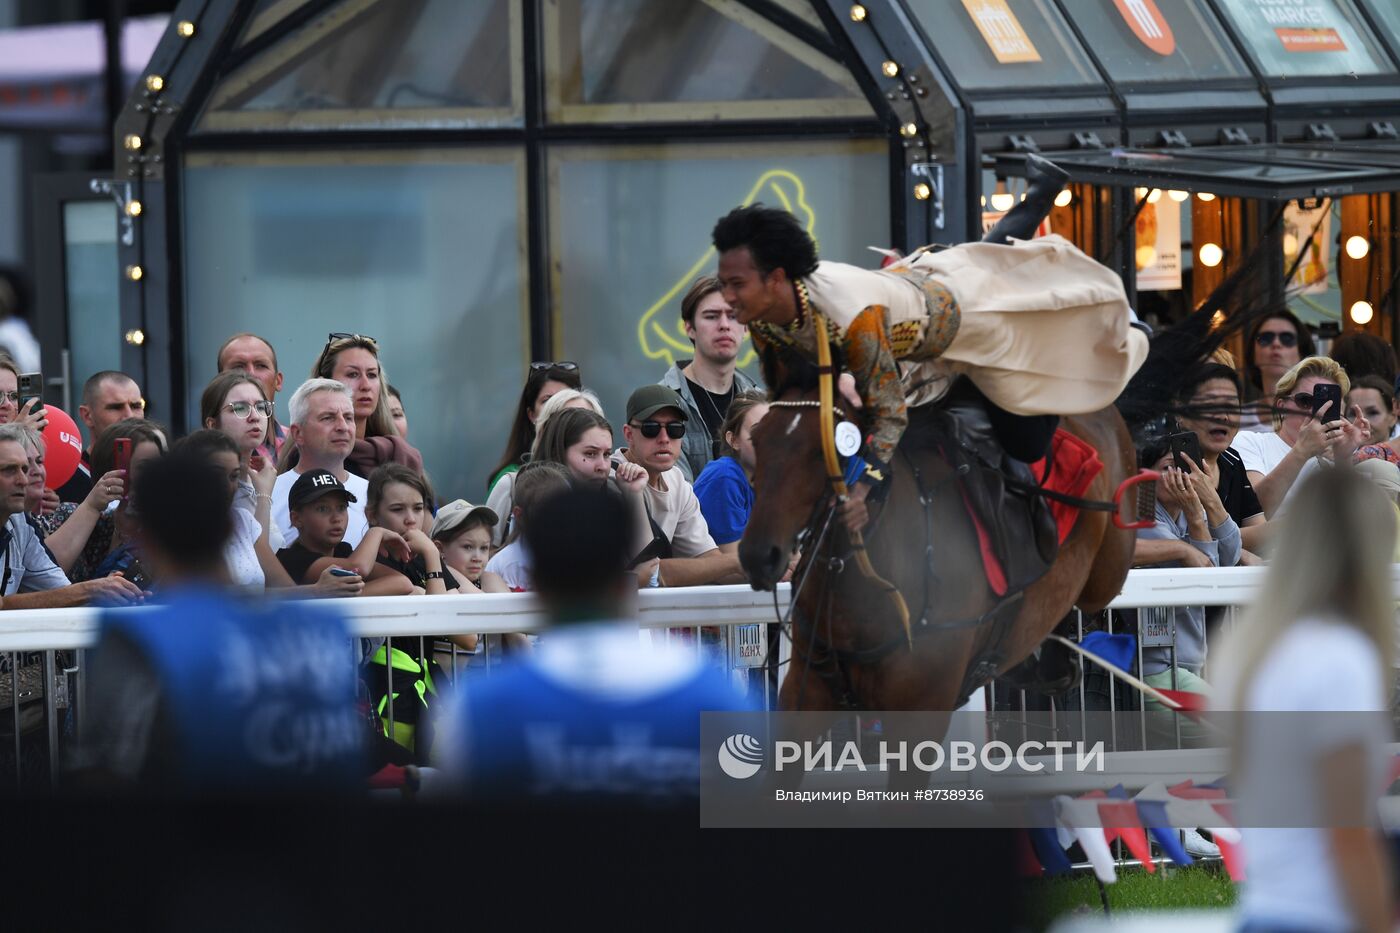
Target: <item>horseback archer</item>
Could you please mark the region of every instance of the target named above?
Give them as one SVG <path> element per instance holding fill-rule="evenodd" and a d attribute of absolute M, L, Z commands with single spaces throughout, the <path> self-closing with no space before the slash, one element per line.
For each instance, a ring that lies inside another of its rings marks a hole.
<path fill-rule="evenodd" d="M 988 416 L 1005 451 L 1020 461 L 1031 462 L 1044 457 L 1061 416 L 1093 412 L 1111 405 L 1148 354 L 1146 335 L 1131 327 L 1132 315 L 1119 277 L 1059 236 L 1030 239 L 1068 176 L 1047 161 L 1031 155 L 1029 193 L 980 242 L 917 252 L 880 272 L 818 259 L 815 243 L 790 213 L 756 204 L 733 210 L 715 225 L 713 237 L 724 296 L 747 326 L 760 354 L 767 345 L 791 347 L 810 360 L 817 357 L 815 318 L 825 320 L 831 343 L 840 349 L 869 426 L 859 475 L 841 512 L 847 528 L 858 532 L 868 521 L 867 497 L 879 499 L 888 487 L 892 457 L 908 423 L 901 361 L 946 384 L 965 374 L 985 397 Z"/>

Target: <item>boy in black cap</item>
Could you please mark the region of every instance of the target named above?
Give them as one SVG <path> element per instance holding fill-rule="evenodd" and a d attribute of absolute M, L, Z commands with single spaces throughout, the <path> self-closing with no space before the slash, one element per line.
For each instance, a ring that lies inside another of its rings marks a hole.
<path fill-rule="evenodd" d="M 367 582 L 361 595 L 408 595 L 416 589 L 406 576 L 376 561 L 380 553 L 405 561 L 412 556 L 410 547 L 401 536 L 385 528 L 371 528 L 354 550 L 343 540 L 348 523 L 348 505 L 357 499 L 329 470 L 310 470 L 300 476 L 289 491 L 288 501 L 291 523 L 300 535 L 291 545 L 278 551 L 277 557 L 296 583 L 315 582 L 328 567 L 340 567 L 361 577 Z"/>

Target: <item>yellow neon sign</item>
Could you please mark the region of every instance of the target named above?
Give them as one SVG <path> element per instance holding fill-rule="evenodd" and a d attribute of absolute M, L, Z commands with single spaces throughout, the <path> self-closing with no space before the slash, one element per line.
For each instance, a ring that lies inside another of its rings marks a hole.
<path fill-rule="evenodd" d="M 638 338 L 641 349 L 646 358 L 666 361 L 667 365 L 674 365 L 677 359 L 692 356 L 693 347 L 685 333 L 678 311 L 672 304 L 715 260 L 715 250 L 711 245 L 701 256 L 639 319 Z M 815 237 L 816 215 L 806 199 L 805 185 L 795 173 L 784 169 L 774 169 L 766 172 L 758 179 L 741 203 L 748 206 L 767 190 L 778 204 L 801 220 L 807 232 Z M 750 345 L 737 362 L 738 367 L 747 366 L 757 356 Z M 674 316 L 668 326 L 660 315 L 668 308 Z"/>

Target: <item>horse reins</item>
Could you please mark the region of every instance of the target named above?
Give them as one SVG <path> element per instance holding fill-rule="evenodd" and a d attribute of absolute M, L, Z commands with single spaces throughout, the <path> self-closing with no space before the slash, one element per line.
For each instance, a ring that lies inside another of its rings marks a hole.
<path fill-rule="evenodd" d="M 824 316 L 814 308 L 810 310 L 817 337 L 818 377 L 819 400 L 774 401 L 770 406 L 780 408 L 817 408 L 819 416 L 819 430 L 829 492 L 834 495 L 837 506 L 844 504 L 850 497 L 835 446 L 835 415 L 842 414 L 835 406 L 834 391 L 834 371 L 829 343 L 830 336 Z M 912 634 L 908 608 L 898 589 L 878 574 L 869 561 L 862 534 L 858 529 L 848 532 L 856 565 L 865 579 L 881 590 L 896 612 L 906 636 L 907 642 L 912 649 Z"/>

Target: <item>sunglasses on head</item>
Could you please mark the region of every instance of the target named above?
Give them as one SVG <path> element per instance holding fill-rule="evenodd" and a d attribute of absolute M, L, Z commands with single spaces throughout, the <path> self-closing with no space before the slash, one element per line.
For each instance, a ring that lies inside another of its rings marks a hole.
<path fill-rule="evenodd" d="M 1291 332 L 1259 332 L 1255 338 L 1257 345 L 1266 347 L 1272 345 L 1276 339 L 1283 348 L 1294 348 L 1298 342 L 1298 334 Z"/>
<path fill-rule="evenodd" d="M 530 363 L 530 370 L 535 372 L 550 371 L 576 372 L 579 368 L 577 363 L 573 361 L 536 361 Z"/>
<path fill-rule="evenodd" d="M 684 422 L 671 422 L 663 424 L 655 421 L 647 421 L 639 424 L 634 423 L 634 427 L 639 430 L 643 437 L 649 439 L 657 438 L 664 427 L 669 438 L 678 440 L 684 437 L 686 429 Z"/>
<path fill-rule="evenodd" d="M 377 340 L 371 336 L 354 333 L 333 332 L 328 334 L 327 345 L 340 340 L 360 340 L 377 345 Z"/>

